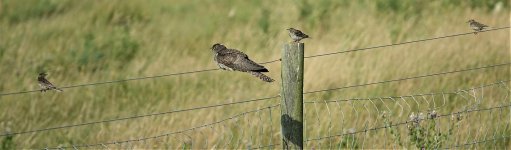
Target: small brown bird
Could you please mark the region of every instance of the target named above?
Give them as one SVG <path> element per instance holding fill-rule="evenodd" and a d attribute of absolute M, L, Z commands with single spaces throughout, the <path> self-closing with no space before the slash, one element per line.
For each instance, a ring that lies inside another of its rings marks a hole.
<path fill-rule="evenodd" d="M 37 79 L 38 79 L 39 86 L 41 87 L 41 92 L 46 92 L 48 90 L 53 90 L 51 89 L 58 91 L 58 92 L 62 92 L 63 91 L 55 86 L 45 78 L 47 74 L 45 73 L 40 73 Z"/>
<path fill-rule="evenodd" d="M 235 49 L 229 49 L 223 45 L 218 43 L 213 45 L 211 49 L 214 53 L 214 60 L 220 68 L 224 70 L 235 71 L 247 72 L 257 77 L 266 82 L 271 82 L 275 81 L 271 78 L 262 73 L 263 72 L 269 72 L 264 66 L 260 65 L 249 59 L 247 55 L 240 51 Z"/>
<path fill-rule="evenodd" d="M 476 34 L 481 31 L 486 30 L 484 29 L 488 28 L 488 26 L 484 24 L 478 22 L 473 19 L 471 19 L 466 23 L 469 23 L 469 26 L 475 31 L 477 31 L 473 33 Z"/>
<path fill-rule="evenodd" d="M 293 28 L 287 28 L 289 29 L 285 29 L 289 31 L 289 35 L 293 40 L 294 42 L 298 42 L 303 39 L 308 38 L 309 38 L 309 36 L 301 31 Z"/>

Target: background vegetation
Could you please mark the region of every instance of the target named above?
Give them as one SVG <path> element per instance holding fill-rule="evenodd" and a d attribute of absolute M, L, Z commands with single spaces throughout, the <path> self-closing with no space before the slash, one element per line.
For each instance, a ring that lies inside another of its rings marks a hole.
<path fill-rule="evenodd" d="M 255 61 L 262 62 L 280 58 L 280 50 L 283 44 L 290 41 L 284 28 L 295 27 L 309 34 L 313 38 L 305 40 L 306 56 L 310 55 L 399 42 L 472 31 L 465 22 L 469 19 L 475 19 L 494 27 L 509 26 L 509 0 L 460 0 L 438 1 L 384 0 L 339 1 L 293 0 L 268 1 L 204 0 L 111 0 L 107 1 L 93 0 L 82 1 L 72 0 L 0 0 L 0 93 L 38 89 L 36 77 L 40 71 L 50 72 L 49 80 L 61 86 L 214 68 L 211 45 L 218 42 L 245 52 Z M 262 82 L 246 73 L 219 71 L 78 88 L 68 89 L 61 93 L 49 92 L 7 96 L 0 97 L 0 132 L 15 132 L 129 116 L 195 107 L 277 95 L 280 88 L 280 62 L 265 65 L 276 82 L 270 84 Z M 509 62 L 509 30 L 492 32 L 374 50 L 306 59 L 304 91 L 324 89 L 481 66 Z M 246 111 L 264 107 L 278 103 L 278 98 L 266 101 L 250 103 L 140 119 L 5 137 L 1 137 L 2 148 L 39 148 L 103 142 L 150 136 L 192 127 L 222 119 Z M 176 148 L 201 147 L 219 147 L 244 148 L 251 145 L 264 145 L 280 142 L 278 110 L 273 110 L 270 125 L 268 112 L 258 114 L 263 119 L 250 119 L 257 114 L 218 127 L 148 142 L 144 145 L 134 142 L 133 147 Z M 306 100 L 323 100 L 358 97 L 373 97 L 455 90 L 510 79 L 509 67 L 495 68 L 436 77 L 306 95 Z M 413 131 L 429 130 L 424 133 L 435 131 L 435 124 L 427 124 L 423 128 L 386 130 L 369 135 L 374 140 L 363 140 L 354 136 L 339 137 L 329 143 L 341 148 L 350 146 L 380 148 L 390 144 L 381 140 L 398 131 L 403 135 L 417 136 Z M 326 132 L 341 133 L 353 128 L 359 130 L 365 128 L 356 121 L 340 122 L 338 116 L 324 115 L 314 116 L 309 113 L 306 118 L 313 126 L 307 129 L 306 137 L 326 136 Z M 376 112 L 361 113 L 356 115 L 347 111 L 344 120 L 380 120 L 379 125 L 383 125 L 384 121 Z M 446 113 L 463 110 L 467 103 L 452 97 L 439 113 Z M 432 142 L 418 138 L 403 138 L 399 141 L 396 134 L 394 145 L 407 148 L 418 147 L 416 143 Z M 425 108 L 411 108 L 401 115 L 391 114 L 386 118 L 395 122 L 407 120 L 410 113 L 429 110 Z M 511 101 L 507 98 L 491 99 L 480 106 L 493 106 Z M 353 107 L 345 104 L 338 108 L 329 108 L 338 113 Z M 306 104 L 306 110 L 325 110 L 325 105 L 314 107 Z M 477 145 L 483 147 L 496 146 L 503 147 L 511 145 L 507 143 Z M 308 147 L 322 148 L 327 143 L 309 143 Z M 475 133 L 471 129 L 462 128 L 457 134 Z M 231 135 L 239 144 L 225 145 Z M 499 128 L 498 133 L 509 134 L 509 128 Z M 480 122 L 473 119 L 465 121 L 465 126 Z M 439 130 L 443 136 L 449 136 L 447 129 Z M 333 128 L 324 120 L 333 120 Z M 467 136 L 474 139 L 480 136 Z M 491 115 L 486 115 L 491 122 Z"/>

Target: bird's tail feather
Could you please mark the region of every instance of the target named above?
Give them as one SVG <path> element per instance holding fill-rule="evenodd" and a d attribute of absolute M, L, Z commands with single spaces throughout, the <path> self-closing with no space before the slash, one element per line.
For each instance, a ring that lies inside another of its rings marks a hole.
<path fill-rule="evenodd" d="M 266 82 L 272 82 L 275 80 L 271 78 L 270 77 L 265 75 L 265 74 L 258 72 L 250 72 L 251 74 L 257 77 Z"/>

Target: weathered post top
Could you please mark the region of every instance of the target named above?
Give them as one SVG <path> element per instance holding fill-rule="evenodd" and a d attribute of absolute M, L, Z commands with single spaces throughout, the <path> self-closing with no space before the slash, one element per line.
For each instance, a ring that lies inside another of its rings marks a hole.
<path fill-rule="evenodd" d="M 304 64 L 304 43 L 287 43 L 282 50 L 282 63 L 281 76 L 282 80 L 281 97 L 281 129 L 282 137 L 283 149 L 303 149 L 303 84 L 304 70 L 303 72 Z"/>

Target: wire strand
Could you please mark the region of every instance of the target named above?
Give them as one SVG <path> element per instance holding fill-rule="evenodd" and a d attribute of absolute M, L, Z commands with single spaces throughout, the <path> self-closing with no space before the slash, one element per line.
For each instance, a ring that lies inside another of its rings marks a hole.
<path fill-rule="evenodd" d="M 511 80 L 504 80 L 500 81 L 475 87 L 463 89 L 459 89 L 455 91 L 445 92 L 434 92 L 428 93 L 416 94 L 397 96 L 390 96 L 382 97 L 362 98 L 353 98 L 345 99 L 333 100 L 313 101 L 306 101 L 303 103 L 323 103 L 328 102 L 326 103 L 333 102 L 360 101 L 372 100 L 377 99 L 390 99 L 390 100 L 398 98 L 416 97 L 419 96 L 431 96 L 436 95 L 451 94 L 459 94 L 457 93 L 461 90 L 466 90 L 464 91 L 479 89 L 483 88 L 500 84 L 504 82 L 508 82 L 511 81 Z"/>
<path fill-rule="evenodd" d="M 275 105 L 267 106 L 259 109 L 248 111 L 226 118 L 210 123 L 198 126 L 191 128 L 173 132 L 171 132 L 154 136 L 138 138 L 137 139 L 133 139 L 118 141 L 109 142 L 103 143 L 91 144 L 75 145 L 67 147 L 61 147 L 47 148 L 50 149 L 58 149 L 75 148 L 88 147 L 95 146 L 99 146 L 117 144 L 129 142 L 142 141 L 153 139 L 165 137 L 171 135 L 177 134 L 193 130 L 210 126 L 217 124 L 219 124 L 223 122 L 244 116 L 248 114 L 258 112 L 267 109 L 271 109 L 280 105 L 281 104 L 277 104 Z"/>
<path fill-rule="evenodd" d="M 4 136 L 22 134 L 38 132 L 66 128 L 95 124 L 102 123 L 118 121 L 146 117 L 160 115 L 173 113 L 200 109 L 216 107 L 235 104 L 257 101 L 276 98 L 281 96 L 278 95 L 277 96 L 262 98 L 250 100 L 231 103 L 220 104 L 216 105 L 199 107 L 181 110 L 165 112 L 153 114 L 149 114 L 120 118 L 107 120 L 84 123 L 79 124 L 62 126 L 35 130 L 27 131 L 12 133 L 4 134 L 0 135 L 0 136 Z M 510 65 L 511 63 L 502 63 L 504 64 L 499 64 L 480 67 L 460 70 L 431 74 L 412 77 L 398 79 L 382 81 L 363 84 L 347 86 L 338 88 L 326 89 L 307 92 L 303 93 L 304 95 L 307 94 L 322 92 L 337 90 L 350 88 L 366 86 L 370 85 L 381 84 L 390 82 L 394 82 L 413 79 L 428 77 L 441 75 L 461 72 L 482 69 L 497 67 L 501 66 Z"/>
<path fill-rule="evenodd" d="M 364 133 L 368 131 L 373 131 L 386 128 L 404 125 L 409 123 L 413 121 L 406 121 L 404 122 L 398 123 L 390 125 L 383 126 L 367 129 L 362 130 L 349 133 L 338 134 L 329 136 L 315 138 L 309 139 L 304 140 L 304 142 L 321 140 L 329 138 L 337 137 L 339 136 L 352 135 L 360 133 Z M 475 112 L 487 111 L 497 109 L 503 109 L 501 108 L 511 107 L 511 105 L 502 105 L 500 106 L 496 106 L 488 108 L 479 109 L 475 109 L 462 111 L 439 115 L 437 117 L 431 118 L 429 117 L 425 118 L 420 118 L 416 120 L 418 121 L 427 120 L 431 120 L 440 118 L 447 117 L 460 114 L 463 114 Z"/>
<path fill-rule="evenodd" d="M 40 129 L 25 131 L 2 134 L 1 133 L 0 137 L 7 136 L 19 135 L 23 134 L 34 133 L 53 130 L 68 128 L 83 126 L 97 124 L 103 123 L 107 123 L 119 121 L 134 119 L 148 117 L 163 115 L 181 112 L 196 110 L 203 109 L 218 107 L 236 104 L 246 103 L 272 99 L 276 98 L 281 96 L 277 96 L 248 100 L 229 103 L 219 104 L 207 106 L 198 107 L 185 109 L 171 111 L 163 112 L 148 114 L 131 116 L 112 119 L 82 123 L 53 127 Z"/>
<path fill-rule="evenodd" d="M 471 145 L 475 145 L 488 142 L 489 141 L 503 140 L 504 139 L 511 138 L 511 136 L 501 136 L 503 137 L 494 138 L 483 140 L 478 141 L 470 142 L 464 144 L 458 145 L 456 145 L 452 147 L 446 148 L 444 149 L 458 149 L 459 147 L 463 147 Z"/>
<path fill-rule="evenodd" d="M 497 67 L 506 66 L 511 64 L 511 63 L 501 63 L 503 64 L 498 64 L 485 66 L 473 68 L 444 72 L 437 73 L 424 75 L 411 77 L 397 79 L 389 80 L 382 81 L 369 83 L 354 85 L 347 86 L 335 88 L 319 90 L 312 91 L 302 93 L 304 94 L 308 94 L 336 90 L 352 88 L 365 86 L 393 82 L 408 80 L 422 78 L 436 76 L 449 74 L 462 72 L 471 71 L 475 70 L 492 68 Z"/>
<path fill-rule="evenodd" d="M 473 34 L 475 32 L 469 32 L 463 33 L 456 34 L 437 37 L 418 40 L 399 43 L 390 44 L 378 46 L 348 50 L 337 52 L 328 53 L 313 55 L 304 57 L 305 59 L 325 56 L 346 53 L 360 51 L 380 48 L 389 47 L 408 44 L 421 42 L 434 40 L 447 38 L 460 36 Z M 206 69 L 194 71 L 175 73 L 152 76 L 149 76 L 132 78 L 117 80 L 100 82 L 80 84 L 61 87 L 63 89 L 74 88 L 79 87 L 92 86 L 106 84 L 116 83 L 136 80 L 140 80 L 158 78 L 171 76 L 175 76 L 189 74 L 205 72 L 219 70 L 221 69 L 216 68 L 214 69 Z M 3 96 L 23 94 L 37 92 L 41 90 L 29 90 L 27 91 L 23 91 L 3 93 L 0 93 L 0 97 Z M 506 26 L 508 27 L 503 27 L 490 29 L 478 32 L 478 33 L 500 30 L 510 28 L 510 26 Z M 261 63 L 262 64 L 267 64 L 277 62 L 282 60 L 280 59 L 273 60 Z"/>
<path fill-rule="evenodd" d="M 331 55 L 346 53 L 374 49 L 402 45 L 414 43 L 429 41 L 434 40 L 447 38 L 473 34 L 475 32 L 469 32 L 467 33 L 462 33 L 450 35 L 442 36 L 431 38 L 424 39 L 411 41 L 404 42 L 398 43 L 389 44 L 385 45 L 376 46 L 364 48 L 360 48 L 342 51 L 329 53 L 320 54 L 303 57 L 306 58 L 310 58 L 326 56 Z M 478 32 L 478 33 L 506 29 L 511 27 L 509 26 L 505 27 L 502 27 L 490 29 Z"/>
<path fill-rule="evenodd" d="M 204 72 L 219 70 L 220 69 L 206 69 L 202 70 L 193 71 L 185 72 L 175 73 L 160 75 L 152 76 L 140 77 L 132 78 L 117 80 L 100 82 L 90 83 L 74 85 L 58 87 L 61 89 L 66 89 L 79 87 L 92 86 L 106 84 L 116 83 L 129 81 L 138 80 L 148 79 L 165 77 L 170 76 L 175 76 L 188 74 Z M 25 91 L 6 93 L 1 93 L 0 96 L 14 95 L 21 94 L 36 92 L 40 92 L 42 90 L 28 90 L 30 91 Z"/>

